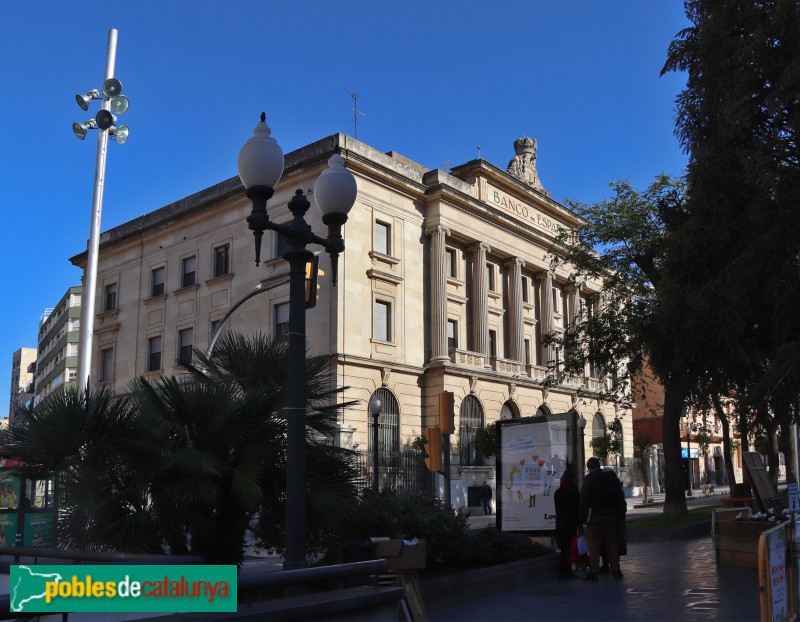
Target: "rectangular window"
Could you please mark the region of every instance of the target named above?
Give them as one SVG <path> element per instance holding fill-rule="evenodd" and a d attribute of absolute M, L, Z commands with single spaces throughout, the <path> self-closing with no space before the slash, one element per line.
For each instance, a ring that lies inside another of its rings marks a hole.
<path fill-rule="evenodd" d="M 488 291 L 496 291 L 495 284 L 495 276 L 494 265 L 490 263 L 486 263 L 486 283 Z"/>
<path fill-rule="evenodd" d="M 288 241 L 286 237 L 275 231 L 275 241 L 274 248 L 275 250 L 273 258 L 282 258 L 288 249 Z"/>
<path fill-rule="evenodd" d="M 524 360 L 526 365 L 531 365 L 531 343 L 529 339 L 524 339 L 524 355 L 525 359 Z"/>
<path fill-rule="evenodd" d="M 384 301 L 375 301 L 374 306 L 374 339 L 387 342 L 391 341 L 391 304 Z"/>
<path fill-rule="evenodd" d="M 104 304 L 103 311 L 111 311 L 116 309 L 117 305 L 117 283 L 105 285 Z"/>
<path fill-rule="evenodd" d="M 448 349 L 454 348 L 458 348 L 458 326 L 457 321 L 453 320 L 447 320 L 447 331 Z"/>
<path fill-rule="evenodd" d="M 189 364 L 192 362 L 193 348 L 193 328 L 187 328 L 185 329 L 179 330 L 178 337 L 178 361 L 182 363 Z"/>
<path fill-rule="evenodd" d="M 274 333 L 275 337 L 288 337 L 290 320 L 290 307 L 289 303 L 282 303 L 275 306 L 275 328 Z"/>
<path fill-rule="evenodd" d="M 113 377 L 113 348 L 102 349 L 100 355 L 100 382 L 106 382 L 111 381 Z"/>
<path fill-rule="evenodd" d="M 162 336 L 157 336 L 149 339 L 148 342 L 148 348 L 147 371 L 151 372 L 154 371 L 159 371 L 161 368 Z"/>
<path fill-rule="evenodd" d="M 522 300 L 525 304 L 529 302 L 529 279 L 523 276 L 521 279 Z"/>
<path fill-rule="evenodd" d="M 165 291 L 165 267 L 161 267 L 152 270 L 151 277 L 151 297 L 156 297 L 164 295 Z"/>
<path fill-rule="evenodd" d="M 489 353 L 490 357 L 495 358 L 497 357 L 497 332 L 494 330 L 489 330 Z"/>
<path fill-rule="evenodd" d="M 224 244 L 214 248 L 213 257 L 214 264 L 213 265 L 213 277 L 218 277 L 230 274 L 230 244 Z"/>
<path fill-rule="evenodd" d="M 391 251 L 390 237 L 391 229 L 390 225 L 376 220 L 374 228 L 374 250 L 379 253 L 386 255 L 389 255 Z"/>
<path fill-rule="evenodd" d="M 195 285 L 196 281 L 197 256 L 192 256 L 182 259 L 182 272 L 181 287 L 187 287 Z"/>
<path fill-rule="evenodd" d="M 554 313 L 560 313 L 561 309 L 561 294 L 559 289 L 554 286 L 552 290 L 553 308 Z"/>
<path fill-rule="evenodd" d="M 447 277 L 456 278 L 458 274 L 457 275 L 456 253 L 455 249 L 450 248 L 446 248 L 446 265 Z"/>

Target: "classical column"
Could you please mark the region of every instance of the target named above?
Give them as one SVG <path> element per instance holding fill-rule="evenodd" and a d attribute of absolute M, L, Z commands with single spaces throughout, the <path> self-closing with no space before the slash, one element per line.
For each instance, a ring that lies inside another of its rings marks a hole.
<path fill-rule="evenodd" d="M 431 289 L 431 362 L 442 361 L 448 361 L 449 357 L 447 341 L 447 295 L 446 236 L 449 232 L 449 228 L 440 225 L 425 229 L 425 234 L 431 238 L 431 272 L 430 277 Z"/>
<path fill-rule="evenodd" d="M 472 279 L 473 340 L 475 350 L 484 357 L 484 367 L 490 367 L 489 354 L 488 311 L 488 285 L 486 277 L 486 257 L 490 248 L 485 242 L 477 242 L 469 247 L 471 253 L 473 270 Z"/>
<path fill-rule="evenodd" d="M 567 289 L 569 300 L 570 309 L 569 310 L 569 325 L 571 326 L 578 322 L 580 314 L 580 287 L 575 284 L 570 284 Z"/>
<path fill-rule="evenodd" d="M 509 271 L 509 301 L 508 318 L 510 351 L 511 359 L 524 364 L 525 362 L 523 320 L 522 270 L 525 264 L 521 258 L 514 257 L 505 261 L 504 265 Z"/>
<path fill-rule="evenodd" d="M 542 338 L 553 330 L 553 288 L 552 273 L 549 271 L 536 275 L 540 285 L 541 308 L 540 310 L 541 334 Z M 546 366 L 553 363 L 555 358 L 553 345 L 549 345 L 544 348 L 544 358 L 543 365 Z"/>

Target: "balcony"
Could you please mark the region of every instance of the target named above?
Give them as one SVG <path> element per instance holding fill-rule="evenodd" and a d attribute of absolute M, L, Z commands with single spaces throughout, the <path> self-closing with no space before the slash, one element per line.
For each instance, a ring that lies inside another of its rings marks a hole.
<path fill-rule="evenodd" d="M 452 347 L 449 351 L 449 355 L 451 360 L 455 365 L 475 368 L 484 369 L 485 365 L 485 358 L 482 354 L 460 349 Z"/>
<path fill-rule="evenodd" d="M 518 362 L 497 357 L 490 357 L 490 364 L 492 369 L 496 372 L 504 374 L 516 376 L 521 374 L 523 371 L 524 365 Z"/>

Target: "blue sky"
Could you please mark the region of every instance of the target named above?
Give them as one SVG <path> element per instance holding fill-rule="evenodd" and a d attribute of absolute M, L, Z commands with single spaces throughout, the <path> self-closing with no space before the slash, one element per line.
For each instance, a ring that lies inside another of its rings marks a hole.
<path fill-rule="evenodd" d="M 681 174 L 687 160 L 673 134 L 675 97 L 686 81 L 684 75 L 659 76 L 670 40 L 688 23 L 678 0 L 523 0 L 439 2 L 409 0 L 397 4 L 382 1 L 154 0 L 106 4 L 81 0 L 25 2 L 0 1 L 0 116 L 4 121 L 0 152 L 3 264 L 7 266 L 6 323 L 0 339 L 0 394 L 8 401 L 12 353 L 21 346 L 35 347 L 39 315 L 82 277 L 68 259 L 84 250 L 89 233 L 97 135 L 80 142 L 71 131 L 72 122 L 89 120 L 99 108 L 96 102 L 88 114 L 78 108 L 73 95 L 102 87 L 108 29 L 119 30 L 116 71 L 132 106 L 118 121 L 130 126 L 130 139 L 123 145 L 109 144 L 102 226 L 103 231 L 236 175 L 236 155 L 263 111 L 285 153 L 336 132 L 354 134 L 351 91 L 359 95 L 358 139 L 381 151 L 394 150 L 430 168 L 456 166 L 479 155 L 504 169 L 513 154 L 513 141 L 524 134 L 538 139 L 538 175 L 554 198 L 591 202 L 607 198 L 611 179 L 627 178 L 642 188 L 658 173 Z"/>

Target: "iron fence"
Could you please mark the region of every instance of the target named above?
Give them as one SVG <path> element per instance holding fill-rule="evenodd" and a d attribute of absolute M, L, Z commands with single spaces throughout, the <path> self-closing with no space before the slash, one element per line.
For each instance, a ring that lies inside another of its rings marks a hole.
<path fill-rule="evenodd" d="M 434 474 L 427 469 L 422 452 L 412 449 L 407 449 L 396 452 L 382 452 L 378 459 L 378 478 L 380 490 L 391 490 L 404 493 L 417 492 L 430 495 L 434 495 Z M 367 451 L 359 451 L 357 454 L 358 484 L 360 488 L 365 489 L 370 487 L 373 481 L 374 455 Z"/>

